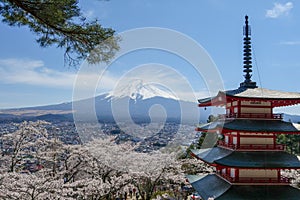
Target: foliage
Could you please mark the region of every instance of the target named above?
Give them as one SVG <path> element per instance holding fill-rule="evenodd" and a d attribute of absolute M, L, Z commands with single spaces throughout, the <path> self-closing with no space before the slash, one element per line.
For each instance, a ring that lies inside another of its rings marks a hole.
<path fill-rule="evenodd" d="M 181 156 L 180 158 L 183 159 L 192 158 L 192 157 L 191 153 L 193 149 L 200 149 L 202 145 L 205 140 L 205 138 L 207 134 L 206 132 L 201 132 L 201 134 L 196 143 L 194 143 L 190 144 L 188 148 L 186 149 L 186 153 Z"/>
<path fill-rule="evenodd" d="M 202 132 L 200 137 L 199 138 L 197 146 L 198 148 L 202 148 L 201 147 L 204 141 L 207 134 L 206 132 Z"/>
<path fill-rule="evenodd" d="M 71 66 L 75 66 L 78 65 L 79 61 L 88 57 L 89 53 L 92 55 L 88 58 L 88 62 L 94 64 L 101 61 L 108 62 L 119 48 L 117 44 L 120 38 L 114 37 L 114 31 L 110 28 L 103 28 L 98 22 L 98 20 L 88 21 L 80 11 L 77 0 L 0 0 L 0 14 L 2 17 L 2 21 L 10 26 L 27 26 L 31 31 L 37 35 L 36 40 L 41 47 L 46 47 L 54 45 L 65 50 L 64 57 L 66 63 Z"/>
<path fill-rule="evenodd" d="M 293 154 L 300 154 L 300 135 L 284 134 L 282 134 L 277 136 L 277 142 L 278 144 L 282 144 L 286 145 L 286 151 Z"/>
<path fill-rule="evenodd" d="M 181 157 L 182 158 L 191 158 L 191 150 L 195 149 L 206 148 L 208 147 L 206 146 L 210 146 L 210 140 L 211 138 L 214 142 L 216 136 L 217 136 L 216 134 L 212 134 L 208 135 L 209 139 L 206 139 L 207 133 L 205 132 L 201 132 L 201 134 L 197 142 L 196 143 L 192 143 L 186 150 L 186 154 Z M 209 123 L 217 121 L 219 118 L 218 116 L 210 115 L 209 116 L 207 120 L 207 123 Z"/>
<path fill-rule="evenodd" d="M 210 115 L 209 116 L 207 120 L 207 123 L 213 122 L 218 120 L 220 118 L 218 116 Z"/>
<path fill-rule="evenodd" d="M 195 145 L 193 142 L 192 145 L 191 143 L 185 151 L 187 152 L 181 156 L 180 159 L 187 159 L 192 158 L 191 153 L 192 150 L 195 149 Z"/>

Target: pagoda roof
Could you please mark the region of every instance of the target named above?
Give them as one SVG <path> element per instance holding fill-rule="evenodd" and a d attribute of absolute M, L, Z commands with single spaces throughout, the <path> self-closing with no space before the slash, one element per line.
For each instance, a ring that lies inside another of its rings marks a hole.
<path fill-rule="evenodd" d="M 191 175 L 187 176 L 188 180 L 196 191 L 201 195 L 202 199 L 207 200 L 212 197 L 216 200 L 229 200 L 227 199 L 234 200 L 280 200 L 285 199 L 294 200 L 298 200 L 300 195 L 300 190 L 291 186 L 287 185 L 232 185 L 223 179 L 216 175 L 208 174 L 210 175 L 201 176 Z"/>
<path fill-rule="evenodd" d="M 271 99 L 300 99 L 300 93 L 292 92 L 287 92 L 275 90 L 273 90 L 262 88 L 240 88 L 242 87 L 238 88 L 239 89 L 225 91 L 225 94 L 228 96 L 241 97 L 248 98 L 252 98 Z"/>
<path fill-rule="evenodd" d="M 225 157 L 233 153 L 233 150 L 217 147 L 213 148 L 197 149 L 192 149 L 191 152 L 198 158 L 210 164 L 214 164 L 215 160 L 217 160 Z"/>
<path fill-rule="evenodd" d="M 262 186 L 254 185 L 246 186 L 248 185 L 233 185 L 230 189 L 226 191 L 223 195 L 218 198 L 215 198 L 215 200 L 229 200 L 227 199 L 234 200 L 260 200 L 258 199 L 265 200 L 281 200 L 285 199 L 292 200 L 299 200 L 300 192 L 300 190 L 291 186 L 287 185 L 266 185 Z"/>
<path fill-rule="evenodd" d="M 283 151 L 234 151 L 233 153 L 227 156 L 217 160 L 215 160 L 215 163 L 225 166 L 228 166 L 242 168 L 300 168 L 300 162 L 297 157 L 293 155 Z"/>
<path fill-rule="evenodd" d="M 286 152 L 282 151 L 235 151 L 227 149 L 220 147 L 216 147 L 212 148 L 196 150 L 192 150 L 192 153 L 198 158 L 210 164 L 218 164 L 218 165 L 234 167 L 239 168 L 300 168 L 300 163 L 299 159 L 295 156 Z"/>
<path fill-rule="evenodd" d="M 229 119 L 227 120 L 221 120 L 205 124 L 201 126 L 198 126 L 198 130 L 201 131 L 218 130 L 222 129 L 235 131 L 254 132 L 264 132 L 275 133 L 273 132 L 282 133 L 299 133 L 300 131 L 300 125 L 289 122 L 287 122 L 280 120 L 266 120 L 244 119 Z"/>
<path fill-rule="evenodd" d="M 200 99 L 198 100 L 199 104 L 199 106 L 203 107 L 204 106 L 223 106 L 226 102 L 227 101 L 238 100 L 238 99 L 242 100 L 255 101 L 271 101 L 273 105 L 273 107 L 284 106 L 292 105 L 300 103 L 300 93 L 296 92 L 287 92 L 262 88 L 255 88 L 239 87 L 238 89 L 223 91 L 219 91 L 219 92 L 216 96 L 207 98 Z"/>
<path fill-rule="evenodd" d="M 210 197 L 214 197 L 215 199 L 219 197 L 227 191 L 232 186 L 228 182 L 218 176 L 214 174 L 210 174 L 201 176 L 195 175 L 188 175 L 187 178 L 189 182 L 193 187 L 200 195 L 202 198 L 202 199 L 206 200 Z"/>

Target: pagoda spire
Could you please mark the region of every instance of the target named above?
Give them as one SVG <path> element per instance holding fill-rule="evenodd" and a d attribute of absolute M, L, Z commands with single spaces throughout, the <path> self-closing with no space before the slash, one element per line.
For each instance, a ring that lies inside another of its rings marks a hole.
<path fill-rule="evenodd" d="M 245 18 L 244 35 L 244 60 L 244 67 L 243 65 L 244 69 L 243 72 L 245 72 L 244 76 L 245 78 L 244 82 L 240 83 L 240 87 L 247 88 L 257 88 L 256 82 L 254 82 L 251 80 L 252 74 L 252 68 L 251 45 L 251 39 L 250 34 L 251 36 L 251 31 L 250 27 L 248 23 L 248 17 L 246 14 Z"/>

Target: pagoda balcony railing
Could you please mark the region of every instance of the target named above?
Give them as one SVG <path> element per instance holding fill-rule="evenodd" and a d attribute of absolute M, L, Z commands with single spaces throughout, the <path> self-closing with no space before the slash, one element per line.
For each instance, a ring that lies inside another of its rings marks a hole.
<path fill-rule="evenodd" d="M 236 150 L 238 149 L 243 150 L 280 150 L 280 151 L 285 149 L 285 145 L 279 144 L 242 144 L 238 145 L 234 144 L 229 144 L 222 140 L 219 140 L 218 143 L 218 145 L 224 147 Z"/>
<path fill-rule="evenodd" d="M 238 113 L 230 113 L 226 114 L 223 114 L 219 115 L 219 118 L 223 119 L 228 118 L 243 118 L 260 119 L 283 119 L 283 114 L 281 113 L 272 114 L 270 113 Z"/>
<path fill-rule="evenodd" d="M 289 178 L 280 176 L 282 177 L 278 178 L 280 179 L 276 178 L 260 177 L 232 177 L 226 174 L 218 174 L 227 180 L 232 183 L 280 183 L 289 184 L 290 182 Z"/>
<path fill-rule="evenodd" d="M 233 144 L 226 143 L 225 141 L 221 140 L 218 141 L 218 146 L 227 147 L 225 148 L 235 149 L 233 150 L 237 149 L 237 145 Z"/>

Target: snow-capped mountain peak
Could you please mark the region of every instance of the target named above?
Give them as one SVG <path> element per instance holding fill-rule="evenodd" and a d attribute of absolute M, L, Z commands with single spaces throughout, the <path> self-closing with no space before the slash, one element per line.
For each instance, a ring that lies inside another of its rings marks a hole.
<path fill-rule="evenodd" d="M 130 97 L 130 98 L 135 100 L 139 99 L 143 99 L 143 100 L 155 97 L 161 97 L 168 98 L 176 100 L 178 100 L 178 98 L 170 92 L 163 88 L 162 88 L 155 84 L 151 83 L 144 83 L 143 80 L 139 79 L 135 79 L 127 82 L 121 85 L 120 85 L 110 92 L 109 93 L 107 97 L 116 98 Z"/>

